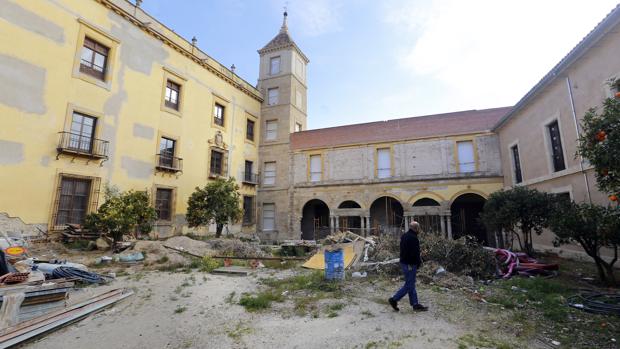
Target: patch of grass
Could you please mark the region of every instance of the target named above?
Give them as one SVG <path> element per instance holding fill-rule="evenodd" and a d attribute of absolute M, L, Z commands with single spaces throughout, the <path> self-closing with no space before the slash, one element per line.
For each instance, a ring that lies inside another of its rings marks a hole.
<path fill-rule="evenodd" d="M 169 257 L 167 256 L 163 256 L 156 260 L 157 265 L 158 264 L 163 264 L 169 262 Z"/>
<path fill-rule="evenodd" d="M 329 313 L 328 311 L 327 317 L 329 318 L 333 318 L 338 316 L 339 314 L 335 311 L 330 311 Z"/>
<path fill-rule="evenodd" d="M 64 244 L 66 248 L 74 250 L 87 250 L 89 246 L 89 241 L 85 240 L 77 240 L 75 241 L 69 242 Z"/>
<path fill-rule="evenodd" d="M 163 272 L 171 272 L 169 273 L 179 272 L 177 271 L 185 266 L 181 263 L 175 263 L 173 264 L 169 264 L 161 265 L 157 267 L 157 270 Z"/>
<path fill-rule="evenodd" d="M 294 268 L 298 266 L 301 262 L 300 261 L 284 260 L 286 261 L 270 260 L 265 260 L 261 262 L 268 268 L 280 270 L 284 270 Z"/>
<path fill-rule="evenodd" d="M 282 296 L 273 292 L 266 291 L 254 295 L 246 294 L 242 295 L 239 301 L 239 305 L 244 306 L 246 310 L 250 312 L 254 312 L 270 308 L 273 301 L 281 302 L 284 298 Z"/>
<path fill-rule="evenodd" d="M 184 306 L 177 306 L 177 307 L 174 311 L 175 314 L 179 314 L 184 312 L 188 309 Z"/>
<path fill-rule="evenodd" d="M 379 346 L 379 344 L 377 342 L 373 341 L 366 343 L 365 347 L 363 348 L 368 349 L 378 348 Z"/>
<path fill-rule="evenodd" d="M 237 342 L 237 343 L 241 341 L 241 339 L 244 335 L 252 333 L 252 329 L 246 326 L 241 322 L 239 322 L 234 329 L 228 331 L 227 334 L 233 341 Z"/>
<path fill-rule="evenodd" d="M 342 310 L 345 306 L 345 304 L 343 303 L 336 303 L 328 306 L 328 310 L 336 312 Z"/>

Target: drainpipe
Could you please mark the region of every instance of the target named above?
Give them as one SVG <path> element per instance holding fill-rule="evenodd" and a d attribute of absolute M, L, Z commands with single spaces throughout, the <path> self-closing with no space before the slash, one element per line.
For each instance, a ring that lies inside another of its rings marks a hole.
<path fill-rule="evenodd" d="M 566 81 L 568 93 L 571 105 L 571 109 L 577 137 L 579 138 L 581 134 L 577 118 L 576 113 L 570 78 L 567 74 Z M 579 164 L 580 166 L 580 170 L 583 176 L 586 187 L 587 193 L 587 197 L 590 204 L 592 204 L 590 189 L 590 187 L 586 172 L 585 172 L 583 164 L 584 160 L 582 156 L 580 156 L 580 160 Z"/>

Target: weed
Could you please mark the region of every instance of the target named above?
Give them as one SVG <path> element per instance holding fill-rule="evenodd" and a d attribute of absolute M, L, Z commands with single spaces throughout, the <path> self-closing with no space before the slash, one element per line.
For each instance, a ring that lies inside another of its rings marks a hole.
<path fill-rule="evenodd" d="M 248 334 L 252 332 L 252 329 L 246 326 L 241 322 L 239 322 L 234 329 L 227 332 L 227 335 L 236 342 L 240 342 L 242 336 Z"/>
<path fill-rule="evenodd" d="M 266 291 L 255 295 L 243 294 L 239 301 L 239 305 L 244 306 L 247 311 L 253 312 L 270 308 L 273 301 L 281 302 L 284 298 L 282 296 L 273 292 Z"/>
<path fill-rule="evenodd" d="M 363 315 L 369 318 L 375 316 L 372 312 L 368 310 L 365 310 L 361 312 L 361 315 Z"/>
<path fill-rule="evenodd" d="M 378 348 L 379 346 L 380 345 L 376 342 L 374 341 L 370 341 L 372 342 L 368 342 L 365 346 L 365 349 L 369 349 Z"/>
<path fill-rule="evenodd" d="M 184 306 L 177 306 L 177 307 L 174 311 L 175 314 L 179 314 L 184 312 L 188 309 Z"/>
<path fill-rule="evenodd" d="M 339 314 L 335 311 L 330 311 L 329 313 L 328 311 L 327 317 L 329 318 L 333 318 L 338 316 Z"/>
<path fill-rule="evenodd" d="M 234 302 L 234 298 L 236 294 L 235 290 L 234 292 L 233 290 L 228 296 L 226 299 L 226 303 L 231 304 L 235 303 Z"/>
<path fill-rule="evenodd" d="M 172 295 L 168 298 L 172 301 L 177 301 L 180 299 L 174 295 Z"/>
<path fill-rule="evenodd" d="M 343 303 L 334 303 L 336 304 L 329 305 L 328 308 L 331 311 L 338 311 L 342 310 L 345 306 L 345 304 Z"/>

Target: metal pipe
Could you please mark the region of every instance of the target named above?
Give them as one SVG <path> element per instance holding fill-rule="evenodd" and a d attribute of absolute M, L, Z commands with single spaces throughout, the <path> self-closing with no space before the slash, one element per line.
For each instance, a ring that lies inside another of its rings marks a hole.
<path fill-rule="evenodd" d="M 576 131 L 577 138 L 579 138 L 581 134 L 577 118 L 571 84 L 570 78 L 567 74 L 566 78 L 567 88 L 570 101 L 572 114 L 575 127 Z M 587 175 L 584 169 L 583 163 L 584 161 L 583 156 L 580 155 L 580 160 L 579 164 L 580 166 L 580 170 L 584 178 L 585 186 L 586 184 L 587 197 L 590 204 L 592 204 L 589 181 L 588 180 Z"/>

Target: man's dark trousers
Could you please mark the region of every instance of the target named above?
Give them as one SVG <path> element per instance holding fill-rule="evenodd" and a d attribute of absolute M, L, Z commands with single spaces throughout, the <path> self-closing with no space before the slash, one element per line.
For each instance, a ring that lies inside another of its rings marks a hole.
<path fill-rule="evenodd" d="M 416 278 L 417 268 L 415 265 L 409 265 L 404 263 L 400 263 L 403 273 L 405 277 L 405 283 L 402 288 L 398 290 L 392 298 L 396 302 L 400 301 L 407 293 L 409 295 L 409 299 L 411 306 L 418 304 L 417 292 L 415 286 L 416 282 Z"/>

